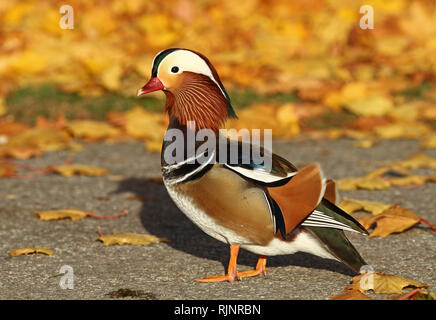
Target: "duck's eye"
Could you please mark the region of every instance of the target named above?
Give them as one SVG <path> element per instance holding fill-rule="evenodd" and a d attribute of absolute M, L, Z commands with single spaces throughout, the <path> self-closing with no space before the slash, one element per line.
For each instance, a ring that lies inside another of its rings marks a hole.
<path fill-rule="evenodd" d="M 173 66 L 171 69 L 172 74 L 173 73 L 175 73 L 179 72 L 179 68 L 177 66 Z"/>

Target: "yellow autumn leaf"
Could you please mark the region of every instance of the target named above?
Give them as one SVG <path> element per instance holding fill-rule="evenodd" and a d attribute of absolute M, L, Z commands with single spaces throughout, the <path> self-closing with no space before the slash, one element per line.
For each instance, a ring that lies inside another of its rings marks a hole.
<path fill-rule="evenodd" d="M 429 177 L 413 175 L 408 175 L 410 176 L 401 177 L 397 177 L 387 178 L 387 181 L 393 186 L 416 186 L 421 185 L 428 181 L 432 181 L 429 178 Z"/>
<path fill-rule="evenodd" d="M 4 100 L 1 96 L 0 98 L 0 116 L 4 116 L 2 115 L 6 114 L 7 111 Z"/>
<path fill-rule="evenodd" d="M 352 177 L 348 178 L 345 178 L 337 180 L 339 190 L 343 190 L 344 191 L 360 189 L 375 190 L 381 190 L 390 188 L 391 184 L 389 182 L 382 179 L 378 177 Z"/>
<path fill-rule="evenodd" d="M 394 163 L 387 166 L 382 167 L 371 171 L 364 175 L 365 177 L 370 178 L 374 178 L 381 177 L 385 175 L 399 177 L 404 177 L 412 175 L 408 170 L 400 165 Z"/>
<path fill-rule="evenodd" d="M 50 249 L 44 248 L 18 248 L 20 249 L 15 249 L 8 252 L 9 255 L 12 256 L 17 256 L 33 254 L 38 254 L 53 255 L 54 253 L 54 251 Z"/>
<path fill-rule="evenodd" d="M 63 176 L 69 177 L 74 175 L 95 176 L 99 176 L 107 174 L 109 172 L 107 169 L 90 166 L 81 164 L 65 164 L 63 165 L 62 165 L 50 167 L 53 171 L 62 175 Z"/>
<path fill-rule="evenodd" d="M 353 147 L 364 148 L 370 148 L 374 146 L 377 142 L 375 140 L 369 139 L 363 139 L 353 142 L 352 145 Z"/>
<path fill-rule="evenodd" d="M 160 238 L 153 235 L 144 234 L 126 233 L 112 233 L 114 234 L 103 235 L 96 239 L 102 241 L 105 246 L 130 244 L 135 245 L 149 245 L 153 243 L 156 243 L 164 241 L 169 241 L 165 238 Z"/>
<path fill-rule="evenodd" d="M 376 202 L 344 198 L 339 204 L 339 207 L 348 213 L 354 213 L 352 212 L 363 210 L 371 213 L 375 215 L 379 214 L 387 209 L 393 205 Z"/>
<path fill-rule="evenodd" d="M 114 138 L 120 135 L 120 130 L 104 122 L 95 121 L 89 120 L 76 120 L 68 123 L 67 127 L 75 137 L 92 141 L 96 141 L 101 140 Z"/>
<path fill-rule="evenodd" d="M 88 216 L 89 211 L 80 210 L 76 209 L 63 209 L 61 210 L 37 211 L 34 214 L 40 218 L 40 220 L 46 221 L 47 220 L 53 220 L 68 219 L 68 218 L 74 221 L 80 220 Z"/>
<path fill-rule="evenodd" d="M 345 108 L 357 115 L 364 116 L 382 116 L 386 114 L 391 111 L 394 107 L 393 103 L 388 97 L 380 96 L 370 96 L 368 97 L 364 97 L 360 99 L 354 100 L 345 104 Z"/>
<path fill-rule="evenodd" d="M 358 100 L 363 99 L 367 96 L 368 92 L 367 87 L 364 83 L 360 82 L 351 82 L 342 87 L 340 91 L 333 91 L 327 94 L 324 99 L 324 103 L 331 108 L 337 110 L 342 106 Z"/>
<path fill-rule="evenodd" d="M 424 136 L 428 135 L 431 131 L 428 125 L 418 122 L 409 122 L 403 121 L 395 123 L 386 125 L 378 126 L 373 129 L 374 133 L 379 137 L 383 139 L 397 139 L 401 138 L 410 139 L 419 139 Z"/>
<path fill-rule="evenodd" d="M 160 113 L 145 110 L 141 107 L 135 107 L 128 111 L 124 114 L 125 118 L 124 128 L 127 134 L 135 138 L 141 139 L 152 140 L 158 140 L 162 141 L 166 130 L 166 127 L 163 122 L 164 116 Z"/>
<path fill-rule="evenodd" d="M 295 107 L 291 104 L 284 104 L 278 108 L 276 116 L 279 124 L 279 128 L 274 127 L 274 131 L 279 130 L 279 134 L 281 137 L 288 138 L 292 137 L 300 133 L 300 129 L 296 112 Z"/>
<path fill-rule="evenodd" d="M 412 169 L 423 168 L 436 169 L 436 159 L 435 157 L 431 157 L 423 153 L 419 153 L 417 154 L 409 157 L 405 160 L 394 163 L 397 165 L 405 168 Z"/>
<path fill-rule="evenodd" d="M 109 68 L 105 69 L 101 74 L 101 79 L 102 83 L 107 89 L 117 91 L 120 87 L 120 79 L 122 75 L 122 71 L 123 71 L 120 65 L 116 64 L 114 64 Z"/>
<path fill-rule="evenodd" d="M 145 142 L 145 149 L 149 152 L 161 152 L 162 146 L 162 140 L 149 140 Z"/>
<path fill-rule="evenodd" d="M 421 140 L 421 147 L 431 149 L 436 149 L 436 134 L 434 131 L 433 133 L 425 137 Z"/>
<path fill-rule="evenodd" d="M 4 145 L 0 145 L 0 156 L 12 157 L 22 159 L 27 159 L 32 156 L 39 156 L 44 151 L 54 151 L 69 148 L 72 138 L 63 130 L 52 128 L 33 128 L 24 131 L 9 138 L 8 142 Z"/>
<path fill-rule="evenodd" d="M 406 230 L 419 223 L 421 218 L 417 214 L 412 211 L 398 205 L 394 205 L 382 212 L 375 216 L 364 217 L 359 220 L 363 227 L 368 230 L 376 223 L 374 230 L 368 237 L 373 237 L 377 236 L 381 237 L 385 237 L 393 233 L 400 233 Z"/>

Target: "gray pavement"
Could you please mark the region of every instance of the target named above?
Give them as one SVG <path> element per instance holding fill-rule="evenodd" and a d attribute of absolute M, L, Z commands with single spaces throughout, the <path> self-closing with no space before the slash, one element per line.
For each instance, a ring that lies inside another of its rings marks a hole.
<path fill-rule="evenodd" d="M 160 175 L 160 155 L 144 153 L 143 143 L 138 142 L 115 144 L 85 144 L 84 151 L 75 153 L 61 152 L 45 153 L 42 157 L 19 162 L 39 166 L 60 164 L 71 154 L 75 162 L 103 167 L 110 170 L 110 174 L 102 177 L 64 177 L 52 174 L 28 179 L 0 179 L 0 299 L 111 299 L 108 293 L 121 289 L 141 290 L 147 298 L 166 299 L 328 299 L 331 295 L 341 294 L 354 274 L 342 264 L 303 253 L 268 258 L 267 276 L 244 279 L 234 283 L 195 283 L 194 278 L 225 273 L 229 254 L 228 247 L 205 234 L 195 226 L 175 207 L 162 184 L 147 181 L 147 177 L 155 177 Z M 417 141 L 385 141 L 370 149 L 353 148 L 351 140 L 342 139 L 333 141 L 301 140 L 275 143 L 274 151 L 300 166 L 315 161 L 321 163 L 325 173 L 333 179 L 361 175 L 390 161 L 403 159 L 420 149 Z M 433 270 L 436 260 L 435 233 L 424 227 L 416 227 L 406 232 L 384 238 L 372 238 L 351 234 L 350 238 L 367 262 L 377 271 L 403 276 L 436 287 L 436 275 Z M 362 190 L 340 193 L 347 197 L 402 205 L 414 211 L 432 222 L 436 223 L 436 183 L 410 188 L 395 188 L 379 191 L 366 191 Z M 121 232 L 148 233 L 169 239 L 169 242 L 143 246 L 126 245 L 106 247 L 97 240 L 97 225 L 106 233 Z M 129 214 L 116 219 L 107 220 L 88 218 L 80 220 L 41 221 L 32 214 L 37 211 L 64 208 L 94 210 L 97 214 L 111 215 L 128 208 Z M 53 249 L 55 253 L 51 256 L 39 255 L 8 257 L 8 250 L 21 247 L 45 247 Z M 70 265 L 74 271 L 74 289 L 62 289 L 59 284 L 61 277 L 54 277 L 63 265 Z M 258 259 L 255 255 L 242 250 L 238 262 L 239 271 L 252 268 Z M 150 200 L 128 200 L 129 196 L 155 197 Z M 426 151 L 429 155 L 436 156 L 436 150 Z M 421 173 L 436 173 L 430 170 L 420 170 Z"/>

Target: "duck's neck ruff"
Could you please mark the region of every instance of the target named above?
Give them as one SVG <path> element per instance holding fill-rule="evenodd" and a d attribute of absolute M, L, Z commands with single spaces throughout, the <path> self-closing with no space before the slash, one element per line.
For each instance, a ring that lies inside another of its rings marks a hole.
<path fill-rule="evenodd" d="M 221 90 L 210 78 L 204 75 L 191 72 L 184 72 L 182 81 L 176 90 L 168 91 L 164 90 L 166 97 L 166 110 L 170 117 L 175 116 L 181 125 L 185 125 L 190 121 L 194 121 L 196 129 L 211 129 L 217 132 L 227 118 L 227 112 L 228 102 Z"/>

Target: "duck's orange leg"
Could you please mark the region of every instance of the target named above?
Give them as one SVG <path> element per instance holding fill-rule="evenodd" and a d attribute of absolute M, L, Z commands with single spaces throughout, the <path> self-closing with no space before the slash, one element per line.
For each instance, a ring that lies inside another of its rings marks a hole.
<path fill-rule="evenodd" d="M 201 279 L 196 279 L 197 282 L 220 282 L 225 281 L 234 282 L 234 280 L 239 280 L 240 278 L 237 271 L 237 258 L 240 246 L 238 245 L 231 245 L 230 248 L 230 258 L 228 267 L 228 271 L 226 275 L 216 276 L 212 276 Z"/>
<path fill-rule="evenodd" d="M 241 278 L 246 277 L 250 277 L 260 275 L 265 275 L 266 273 L 266 256 L 260 256 L 257 263 L 256 267 L 254 270 L 250 270 L 239 272 L 238 271 L 238 276 Z"/>
<path fill-rule="evenodd" d="M 237 258 L 240 246 L 238 245 L 231 245 L 230 249 L 231 253 L 228 267 L 228 271 L 226 275 L 216 276 L 212 276 L 201 279 L 195 280 L 198 282 L 221 282 L 226 281 L 233 282 L 242 278 L 247 277 L 251 277 L 259 275 L 266 275 L 266 256 L 260 256 L 257 263 L 255 270 L 250 270 L 239 272 L 237 272 Z"/>

